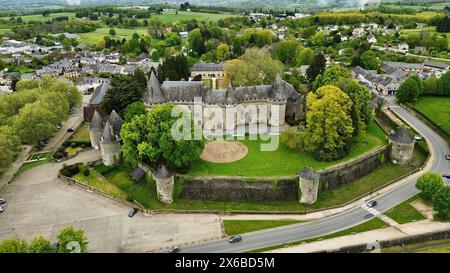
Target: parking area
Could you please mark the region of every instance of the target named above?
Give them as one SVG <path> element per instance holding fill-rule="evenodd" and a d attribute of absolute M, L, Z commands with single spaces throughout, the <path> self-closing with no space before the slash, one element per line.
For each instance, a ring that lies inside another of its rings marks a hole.
<path fill-rule="evenodd" d="M 88 238 L 90 252 L 140 252 L 159 251 L 171 246 L 207 240 L 221 237 L 221 226 L 217 215 L 171 214 L 152 215 L 147 216 L 140 213 L 131 218 L 128 217 L 129 207 L 117 203 L 109 199 L 89 192 L 76 186 L 68 185 L 58 180 L 56 176 L 62 164 L 48 164 L 33 168 L 23 173 L 4 189 L 0 195 L 8 200 L 4 212 L 0 214 L 0 240 L 16 236 L 29 240 L 41 235 L 54 241 L 59 230 L 70 225 L 84 229 Z"/>

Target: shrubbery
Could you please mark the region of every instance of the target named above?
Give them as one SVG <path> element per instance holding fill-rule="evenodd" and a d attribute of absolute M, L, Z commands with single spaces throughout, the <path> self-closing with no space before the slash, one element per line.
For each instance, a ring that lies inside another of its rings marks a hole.
<path fill-rule="evenodd" d="M 71 177 L 76 174 L 80 172 L 80 164 L 77 164 L 73 165 L 64 165 L 62 169 L 60 170 L 60 174 L 69 177 Z"/>

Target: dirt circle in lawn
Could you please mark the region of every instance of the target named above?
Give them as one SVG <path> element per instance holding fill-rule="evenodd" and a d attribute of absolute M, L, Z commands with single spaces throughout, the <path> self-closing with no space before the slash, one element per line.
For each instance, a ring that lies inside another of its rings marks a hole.
<path fill-rule="evenodd" d="M 203 151 L 200 158 L 206 161 L 214 163 L 229 163 L 237 161 L 245 157 L 248 153 L 248 149 L 246 145 L 240 142 L 236 141 L 215 140 L 206 143 Z"/>

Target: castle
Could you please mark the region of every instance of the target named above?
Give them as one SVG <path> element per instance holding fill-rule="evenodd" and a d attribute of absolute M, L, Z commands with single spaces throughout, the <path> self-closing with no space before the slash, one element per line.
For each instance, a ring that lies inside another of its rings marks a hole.
<path fill-rule="evenodd" d="M 260 105 L 267 106 L 269 125 L 284 125 L 286 115 L 295 120 L 303 119 L 305 115 L 304 102 L 294 87 L 281 79 L 278 74 L 271 85 L 263 85 L 239 87 L 228 86 L 228 88 L 213 90 L 209 87 L 205 87 L 201 81 L 165 81 L 161 85 L 153 72 L 148 81 L 147 91 L 143 98 L 144 104 L 150 109 L 155 105 L 167 103 L 188 107 L 192 111 L 199 98 L 204 109 L 203 117 L 194 117 L 194 121 L 200 118 L 204 125 L 215 115 L 207 110 L 212 108 L 226 116 L 226 110 L 233 109 L 235 114 L 223 124 L 219 124 L 220 129 L 233 130 L 240 125 L 244 126 L 254 122 L 250 114 L 246 116 L 246 107 L 253 105 Z M 95 109 L 90 126 L 89 131 L 92 146 L 101 151 L 104 164 L 108 166 L 114 165 L 121 155 L 120 140 L 120 130 L 124 120 L 113 110 L 104 121 L 99 112 Z M 280 124 L 271 124 L 270 116 L 276 115 L 275 120 Z M 241 121 L 236 117 L 241 114 L 245 120 Z"/>

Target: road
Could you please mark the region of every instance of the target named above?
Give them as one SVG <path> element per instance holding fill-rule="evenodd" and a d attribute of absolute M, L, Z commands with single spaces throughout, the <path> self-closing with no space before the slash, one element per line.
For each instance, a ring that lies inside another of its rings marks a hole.
<path fill-rule="evenodd" d="M 415 54 L 409 53 L 405 53 L 406 56 L 410 56 L 417 57 L 419 58 L 432 60 L 439 61 L 449 62 L 450 60 L 450 59 L 445 58 L 437 57 L 428 56 Z M 384 47 L 372 45 L 372 48 L 377 50 L 380 51 L 386 51 L 386 49 Z"/>
<path fill-rule="evenodd" d="M 303 240 L 336 232 L 357 225 L 374 218 L 374 215 L 370 213 L 365 209 L 361 207 L 355 207 L 344 212 L 312 222 L 286 226 L 244 234 L 242 242 L 231 244 L 225 239 L 218 240 L 182 247 L 182 252 L 189 253 L 238 253 L 281 244 Z M 387 101 L 392 111 L 394 112 L 424 137 L 429 144 L 432 155 L 428 164 L 429 169 L 427 171 L 442 173 L 450 171 L 450 161 L 445 160 L 444 155 L 450 151 L 445 140 L 443 139 L 430 128 L 411 114 L 406 110 L 396 104 L 392 98 L 387 98 Z M 415 187 L 415 182 L 421 173 L 417 173 L 404 179 L 398 186 L 387 192 L 375 198 L 379 204 L 375 208 L 380 212 L 384 212 L 413 196 L 419 192 Z"/>

